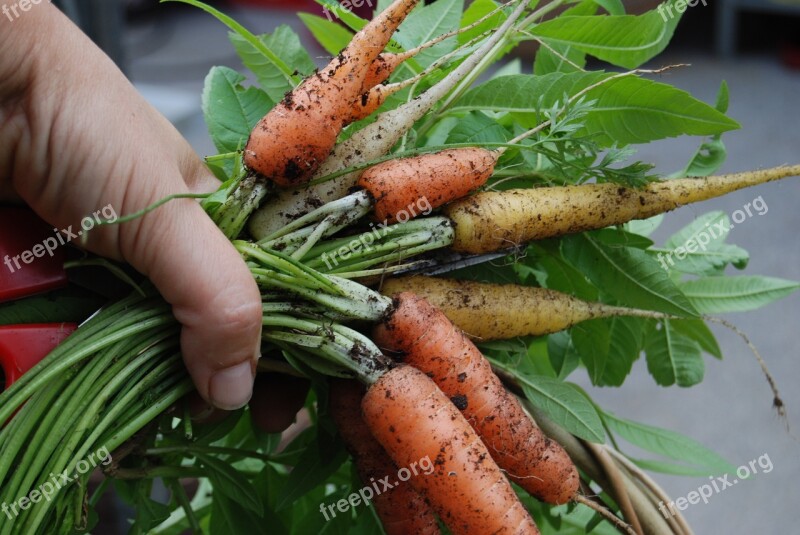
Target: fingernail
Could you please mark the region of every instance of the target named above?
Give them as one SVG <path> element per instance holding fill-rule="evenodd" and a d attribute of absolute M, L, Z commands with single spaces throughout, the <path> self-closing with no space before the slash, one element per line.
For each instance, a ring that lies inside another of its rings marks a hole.
<path fill-rule="evenodd" d="M 211 377 L 209 392 L 210 401 L 217 407 L 224 410 L 236 410 L 247 404 L 252 395 L 254 377 L 252 371 L 252 364 L 249 360 L 217 372 Z"/>

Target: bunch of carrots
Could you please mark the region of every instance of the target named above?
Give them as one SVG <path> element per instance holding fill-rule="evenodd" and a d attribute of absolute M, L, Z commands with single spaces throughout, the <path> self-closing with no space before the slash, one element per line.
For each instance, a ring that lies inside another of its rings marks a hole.
<path fill-rule="evenodd" d="M 435 469 L 375 497 L 374 505 L 387 534 L 440 533 L 440 521 L 454 534 L 534 534 L 540 532 L 511 483 L 546 504 L 584 503 L 612 519 L 623 533 L 641 533 L 642 527 L 604 510 L 582 492 L 580 473 L 562 446 L 544 434 L 472 341 L 554 333 L 580 322 L 601 317 L 632 316 L 668 320 L 667 314 L 587 302 L 557 291 L 422 277 L 393 278 L 392 273 L 415 263 L 420 254 L 439 248 L 472 255 L 502 251 L 536 240 L 605 227 L 644 218 L 740 189 L 800 173 L 800 165 L 728 176 L 651 182 L 640 189 L 603 184 L 477 192 L 487 183 L 503 153 L 541 130 L 541 125 L 496 148 L 462 147 L 400 158 L 389 155 L 399 139 L 473 70 L 482 57 L 497 46 L 529 6 L 521 0 L 495 32 L 468 44 L 475 49 L 455 69 L 416 98 L 373 118 L 372 122 L 340 142 L 344 127 L 373 114 L 391 95 L 408 86 L 408 82 L 386 83 L 398 66 L 432 43 L 399 54 L 385 51 L 395 31 L 414 8 L 417 0 L 396 0 L 357 33 L 343 51 L 292 90 L 257 123 L 241 153 L 240 176 L 226 186 L 226 200 L 208 213 L 234 242 L 262 290 L 264 301 L 264 340 L 282 349 L 300 373 L 310 370 L 330 376 L 330 413 L 365 485 L 428 457 Z M 31 486 L 52 469 L 68 469 L 103 441 L 122 446 L 189 388 L 176 355 L 175 323 L 158 297 L 148 291 L 88 321 L 72 339 L 0 396 L 0 422 L 22 409 L 0 434 L 0 485 Z M 40 454 L 23 452 L 22 441 L 40 437 L 32 422 L 56 422 L 46 404 L 88 408 L 79 430 L 65 431 L 64 441 L 50 439 Z M 0 529 L 0 533 L 36 532 L 63 522 L 81 525 L 80 506 L 46 505 Z M 73 377 L 109 380 L 101 402 L 72 402 L 57 392 L 71 389 Z M 142 416 L 143 392 L 129 393 L 119 378 L 120 370 L 151 385 L 168 376 L 171 385 L 155 393 L 159 405 Z M 343 266 L 325 266 L 324 255 L 360 238 L 372 244 Z M 140 323 L 128 323 L 135 342 L 111 331 L 113 323 L 142 310 Z M 424 202 L 442 214 L 409 222 L 408 208 Z M 366 216 L 381 224 L 382 233 L 353 234 L 353 224 Z M 57 466 L 49 464 L 49 454 L 67 447 Z M 32 471 L 24 479 L 13 463 Z M 72 375 L 56 379 L 56 371 L 69 369 Z M 380 292 L 368 287 L 379 280 Z"/>

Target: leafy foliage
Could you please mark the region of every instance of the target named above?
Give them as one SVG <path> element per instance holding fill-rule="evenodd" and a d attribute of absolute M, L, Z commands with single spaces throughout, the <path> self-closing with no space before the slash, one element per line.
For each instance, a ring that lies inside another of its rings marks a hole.
<path fill-rule="evenodd" d="M 522 253 L 454 273 L 454 277 L 540 286 L 562 291 L 581 299 L 660 312 L 674 317 L 660 320 L 629 317 L 590 320 L 546 337 L 481 344 L 494 366 L 519 385 L 522 395 L 546 416 L 577 437 L 591 442 L 622 441 L 656 455 L 657 459 L 630 458 L 645 469 L 673 474 L 706 475 L 732 471 L 730 464 L 704 446 L 676 433 L 620 418 L 597 407 L 583 390 L 567 380 L 572 374 L 585 372 L 594 385 L 620 387 L 642 355 L 657 385 L 689 387 L 704 379 L 704 353 L 721 359 L 721 350 L 701 315 L 752 310 L 797 291 L 798 283 L 760 276 L 726 276 L 729 266 L 744 270 L 750 257 L 741 247 L 726 243 L 730 222 L 724 212 L 712 212 L 699 217 L 658 247 L 649 237 L 662 218 L 530 244 Z M 638 16 L 626 15 L 621 0 L 582 0 L 543 20 L 535 16 L 510 33 L 473 73 L 404 137 L 395 150 L 409 152 L 424 148 L 471 145 L 508 147 L 488 187 L 499 189 L 546 184 L 613 182 L 636 187 L 654 179 L 649 165 L 633 160 L 635 145 L 678 136 L 709 136 L 679 175 L 704 176 L 717 170 L 727 156 L 720 136 L 740 126 L 727 115 L 728 91 L 724 82 L 713 107 L 668 84 L 648 79 L 646 71 L 625 73 L 586 69 L 588 57 L 633 70 L 659 54 L 668 45 L 680 17 L 665 19 L 655 10 Z M 284 360 L 314 380 L 315 388 L 305 406 L 313 425 L 278 450 L 280 436 L 262 434 L 253 424 L 249 410 L 239 411 L 214 424 L 195 425 L 166 414 L 153 442 L 130 468 L 162 475 L 173 493 L 168 507 L 150 499 L 151 483 L 116 481 L 117 492 L 138 509 L 133 531 L 175 534 L 194 529 L 215 533 L 259 533 L 268 525 L 271 533 L 377 533 L 380 529 L 371 505 L 363 505 L 327 519 L 320 507 L 342 500 L 361 486 L 324 406 L 325 390 L 322 375 L 333 373 L 332 365 L 307 366 L 287 352 Z M 259 37 L 215 9 L 194 0 L 175 0 L 201 7 L 231 29 L 230 41 L 259 86 L 248 86 L 246 76 L 227 67 L 214 67 L 206 79 L 202 105 L 210 135 L 220 154 L 208 162 L 227 188 L 203 202 L 215 207 L 245 175 L 238 155 L 255 123 L 316 66 L 297 34 L 286 25 Z M 440 34 L 487 20 L 422 52 L 395 71 L 392 80 L 405 79 L 424 70 L 442 56 L 498 27 L 508 16 L 494 0 L 475 0 L 464 10 L 464 0 L 442 0 L 414 9 L 388 48 L 395 52 L 411 49 Z M 366 22 L 332 0 L 317 0 L 338 22 L 312 14 L 298 15 L 329 55 L 337 54 Z M 582 507 L 550 507 L 524 499 L 546 533 L 615 533 Z M 471 49 L 464 50 L 382 106 L 385 111 L 414 98 L 455 68 Z M 533 39 L 540 44 L 533 66 L 514 60 L 501 62 L 515 44 Z M 41 304 L 33 302 L 0 307 L 0 322 L 37 317 Z M 57 294 L 57 317 L 79 317 L 88 305 L 71 294 Z M 181 499 L 179 478 L 200 476 L 200 486 L 190 501 Z M 341 136 L 344 140 L 370 120 L 351 124 Z M 535 127 L 535 133 L 511 147 L 507 143 Z M 539 8 L 548 11 L 560 1 Z"/>

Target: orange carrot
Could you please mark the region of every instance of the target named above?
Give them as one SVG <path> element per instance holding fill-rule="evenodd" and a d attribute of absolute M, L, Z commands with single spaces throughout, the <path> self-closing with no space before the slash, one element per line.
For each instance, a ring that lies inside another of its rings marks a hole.
<path fill-rule="evenodd" d="M 435 471 L 430 475 L 417 475 L 408 481 L 423 493 L 454 535 L 499 534 L 539 534 L 538 529 L 483 443 L 469 424 L 442 392 L 425 374 L 410 366 L 400 366 L 384 374 L 369 389 L 362 402 L 364 419 L 372 433 L 398 466 L 411 466 L 426 457 L 434 460 Z"/>
<path fill-rule="evenodd" d="M 373 496 L 372 503 L 387 535 L 405 535 L 409 534 L 432 535 L 441 533 L 434 513 L 421 495 L 407 482 L 400 482 L 392 488 L 379 494 L 373 493 L 370 487 L 374 482 L 383 480 L 388 476 L 396 478 L 398 469 L 379 443 L 374 438 L 367 427 L 361 415 L 361 405 L 364 389 L 358 382 L 352 380 L 332 379 L 330 383 L 330 413 L 354 462 L 361 481 Z"/>
<path fill-rule="evenodd" d="M 247 166 L 281 186 L 299 185 L 307 181 L 327 157 L 343 127 L 350 118 L 350 108 L 362 92 L 362 87 L 374 61 L 388 43 L 393 33 L 415 5 L 418 0 L 395 0 L 391 5 L 356 34 L 346 48 L 323 69 L 307 78 L 268 113 L 252 131 L 244 152 L 244 161 Z"/>
<path fill-rule="evenodd" d="M 424 200 L 433 208 L 437 207 L 465 196 L 471 191 L 483 185 L 493 172 L 499 153 L 481 148 L 458 148 L 413 157 L 387 161 L 367 169 L 357 183 L 375 198 L 375 216 L 379 221 L 387 220 L 391 223 L 397 222 L 397 215 Z"/>
<path fill-rule="evenodd" d="M 398 66 L 410 56 L 408 52 L 399 54 L 389 53 L 381 53 L 373 62 L 366 76 L 360 92 L 364 93 L 377 86 L 385 82 Z"/>
<path fill-rule="evenodd" d="M 506 391 L 486 360 L 472 342 L 437 309 L 421 298 L 411 293 L 400 293 L 394 297 L 395 308 L 385 321 L 374 329 L 373 338 L 382 349 L 399 353 L 404 363 L 409 364 L 429 375 L 441 389 L 463 413 L 481 437 L 499 466 L 505 470 L 510 478 L 535 497 L 548 503 L 562 504 L 572 500 L 578 491 L 579 476 L 573 463 L 560 445 L 546 437 L 527 415 L 516 398 Z"/>

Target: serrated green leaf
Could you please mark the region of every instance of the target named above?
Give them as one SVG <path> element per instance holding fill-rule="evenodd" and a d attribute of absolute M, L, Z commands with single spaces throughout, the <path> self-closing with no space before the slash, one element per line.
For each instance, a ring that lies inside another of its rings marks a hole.
<path fill-rule="evenodd" d="M 533 71 L 535 75 L 542 75 L 557 72 L 574 72 L 582 70 L 586 64 L 586 53 L 570 45 L 543 42 L 536 54 Z M 592 1 L 583 1 L 567 9 L 561 16 L 593 16 L 597 11 L 598 4 Z M 612 2 L 618 0 L 608 0 Z"/>
<path fill-rule="evenodd" d="M 610 335 L 608 324 L 601 318 L 580 323 L 570 328 L 570 333 L 574 346 L 579 354 L 593 384 L 596 385 L 600 383 L 605 372 L 606 365 L 609 357 Z"/>
<path fill-rule="evenodd" d="M 202 98 L 202 108 L 209 133 L 218 151 L 224 153 L 240 150 L 244 147 L 254 126 L 269 110 L 275 102 L 263 91 L 255 87 L 244 88 L 242 84 L 246 79 L 243 75 L 226 67 L 213 67 L 206 78 Z"/>
<path fill-rule="evenodd" d="M 554 73 L 565 73 L 582 71 L 586 64 L 586 55 L 581 51 L 569 45 L 558 44 L 554 43 L 549 43 L 541 46 L 536 55 L 534 63 L 534 74 L 539 76 Z"/>
<path fill-rule="evenodd" d="M 660 226 L 664 219 L 665 214 L 659 214 L 650 218 L 642 220 L 632 220 L 624 224 L 623 226 L 628 232 L 647 237 L 651 236 L 654 231 Z"/>
<path fill-rule="evenodd" d="M 472 143 L 476 144 L 489 143 L 502 143 L 507 142 L 510 138 L 506 129 L 501 126 L 494 120 L 480 112 L 471 112 L 462 118 L 454 128 L 449 132 L 446 144 Z"/>
<path fill-rule="evenodd" d="M 608 357 L 603 373 L 597 384 L 601 386 L 620 386 L 631 372 L 633 364 L 639 358 L 643 343 L 643 328 L 644 322 L 641 318 L 623 317 L 616 317 L 605 321 L 610 323 L 609 333 L 610 333 Z"/>
<path fill-rule="evenodd" d="M 490 13 L 496 10 L 499 4 L 492 0 L 474 0 L 464 12 L 460 24 L 461 28 L 468 26 L 476 22 Z M 507 19 L 507 15 L 503 11 L 499 11 L 494 15 L 470 30 L 465 31 L 459 34 L 457 38 L 459 44 L 464 44 L 468 42 L 491 29 L 499 26 Z"/>
<path fill-rule="evenodd" d="M 569 333 L 562 331 L 547 336 L 547 348 L 552 368 L 554 369 L 558 379 L 563 380 L 571 374 L 580 365 L 580 356 L 575 348 Z"/>
<path fill-rule="evenodd" d="M 313 72 L 316 66 L 295 32 L 288 25 L 281 25 L 272 33 L 256 37 L 261 47 L 254 46 L 253 42 L 235 33 L 230 33 L 230 39 L 245 66 L 252 71 L 261 86 L 274 102 L 280 101 L 285 93 L 293 89 L 298 80 L 296 76 L 287 76 L 284 70 L 280 65 L 290 65 L 294 73 L 304 76 Z M 270 56 L 264 55 L 264 50 L 270 51 Z"/>
<path fill-rule="evenodd" d="M 551 246 L 545 246 L 541 242 L 530 247 L 535 251 L 534 260 L 542 269 L 547 276 L 539 282 L 547 288 L 557 290 L 587 301 L 598 301 L 598 289 L 591 284 L 583 273 L 562 259 L 556 242 Z"/>
<path fill-rule="evenodd" d="M 697 319 L 682 319 L 680 320 L 671 320 L 671 324 L 674 329 L 679 332 L 698 343 L 702 350 L 719 359 L 722 359 L 722 352 L 715 337 L 704 321 Z"/>
<path fill-rule="evenodd" d="M 402 24 L 401 29 L 393 38 L 407 50 L 429 41 L 437 36 L 459 28 L 463 10 L 464 0 L 439 0 L 427 5 L 422 5 L 411 12 Z M 457 39 L 451 38 L 444 41 L 422 51 L 415 56 L 416 61 L 421 65 L 426 67 L 445 54 L 455 49 L 457 45 Z"/>
<path fill-rule="evenodd" d="M 525 392 L 526 398 L 544 412 L 551 419 L 575 435 L 592 442 L 601 443 L 605 441 L 605 434 L 601 421 L 593 404 L 580 392 L 568 384 L 556 379 L 535 375 L 492 359 L 493 363 L 517 379 Z"/>
<path fill-rule="evenodd" d="M 700 383 L 704 377 L 705 366 L 699 344 L 692 339 L 672 327 L 670 320 L 665 320 L 658 326 L 661 328 L 652 328 L 648 334 L 645 349 L 648 370 L 659 386 L 671 386 L 675 384 L 682 387 L 688 387 Z"/>
<path fill-rule="evenodd" d="M 563 106 L 565 95 L 571 97 L 600 82 L 608 80 L 587 92 L 584 98 L 595 102 L 584 118 L 585 126 L 576 135 L 592 135 L 597 142 L 606 146 L 648 142 L 683 135 L 714 135 L 740 127 L 738 123 L 684 91 L 671 86 L 631 75 L 612 79 L 610 74 L 599 72 L 575 72 L 571 73 L 553 73 L 542 76 L 514 75 L 492 79 L 467 92 L 452 108 L 452 112 L 483 110 L 512 113 L 533 123 L 537 121 L 541 112 L 558 104 Z"/>
<path fill-rule="evenodd" d="M 627 247 L 609 247 L 596 240 L 589 232 L 564 238 L 562 242 L 562 251 L 566 260 L 591 280 L 597 286 L 620 302 L 630 306 L 684 316 L 696 316 L 697 312 L 689 301 L 656 261 L 643 251 Z"/>
<path fill-rule="evenodd" d="M 656 257 L 663 267 L 686 273 L 701 275 L 706 274 L 716 274 L 730 263 L 740 269 L 744 268 L 749 260 L 749 254 L 743 249 L 734 245 L 726 244 L 725 240 L 730 230 L 730 220 L 725 212 L 715 211 L 701 216 L 671 236 L 664 245 L 666 252 L 659 251 Z"/>
<path fill-rule="evenodd" d="M 607 411 L 600 411 L 603 420 L 611 431 L 628 442 L 640 448 L 674 460 L 681 461 L 699 468 L 705 470 L 707 475 L 716 475 L 733 472 L 736 468 L 718 454 L 692 439 L 676 432 L 621 418 Z"/>
<path fill-rule="evenodd" d="M 631 69 L 637 68 L 663 51 L 671 39 L 681 16 L 678 12 L 674 18 L 664 18 L 656 9 L 640 16 L 626 15 L 592 16 L 561 16 L 537 25 L 529 29 L 529 33 L 551 43 L 572 46 L 609 63 Z M 605 2 L 604 7 L 611 11 L 618 12 L 617 2 Z"/>
<path fill-rule="evenodd" d="M 257 513 L 262 509 L 256 489 L 251 482 L 247 480 L 245 476 L 228 463 L 209 455 L 197 453 L 195 455 L 206 471 L 215 489 L 215 498 L 222 494 L 247 509 Z"/>
<path fill-rule="evenodd" d="M 703 143 L 684 169 L 671 176 L 676 177 L 693 177 L 708 176 L 719 170 L 727 157 L 727 151 L 725 146 L 721 139 L 721 135 L 716 135 L 711 139 Z M 727 113 L 729 102 L 729 93 L 727 83 L 723 81 L 720 87 L 715 108 L 722 113 Z"/>
<path fill-rule="evenodd" d="M 789 295 L 800 288 L 800 283 L 793 281 L 761 276 L 738 276 L 734 277 L 708 277 L 684 282 L 680 284 L 680 288 L 698 311 L 705 314 L 715 314 L 731 312 L 742 312 L 756 309 Z"/>
<path fill-rule="evenodd" d="M 354 35 L 341 25 L 322 17 L 306 13 L 298 13 L 298 16 L 308 29 L 321 45 L 329 54 L 334 55 L 338 54 L 350 41 Z"/>

